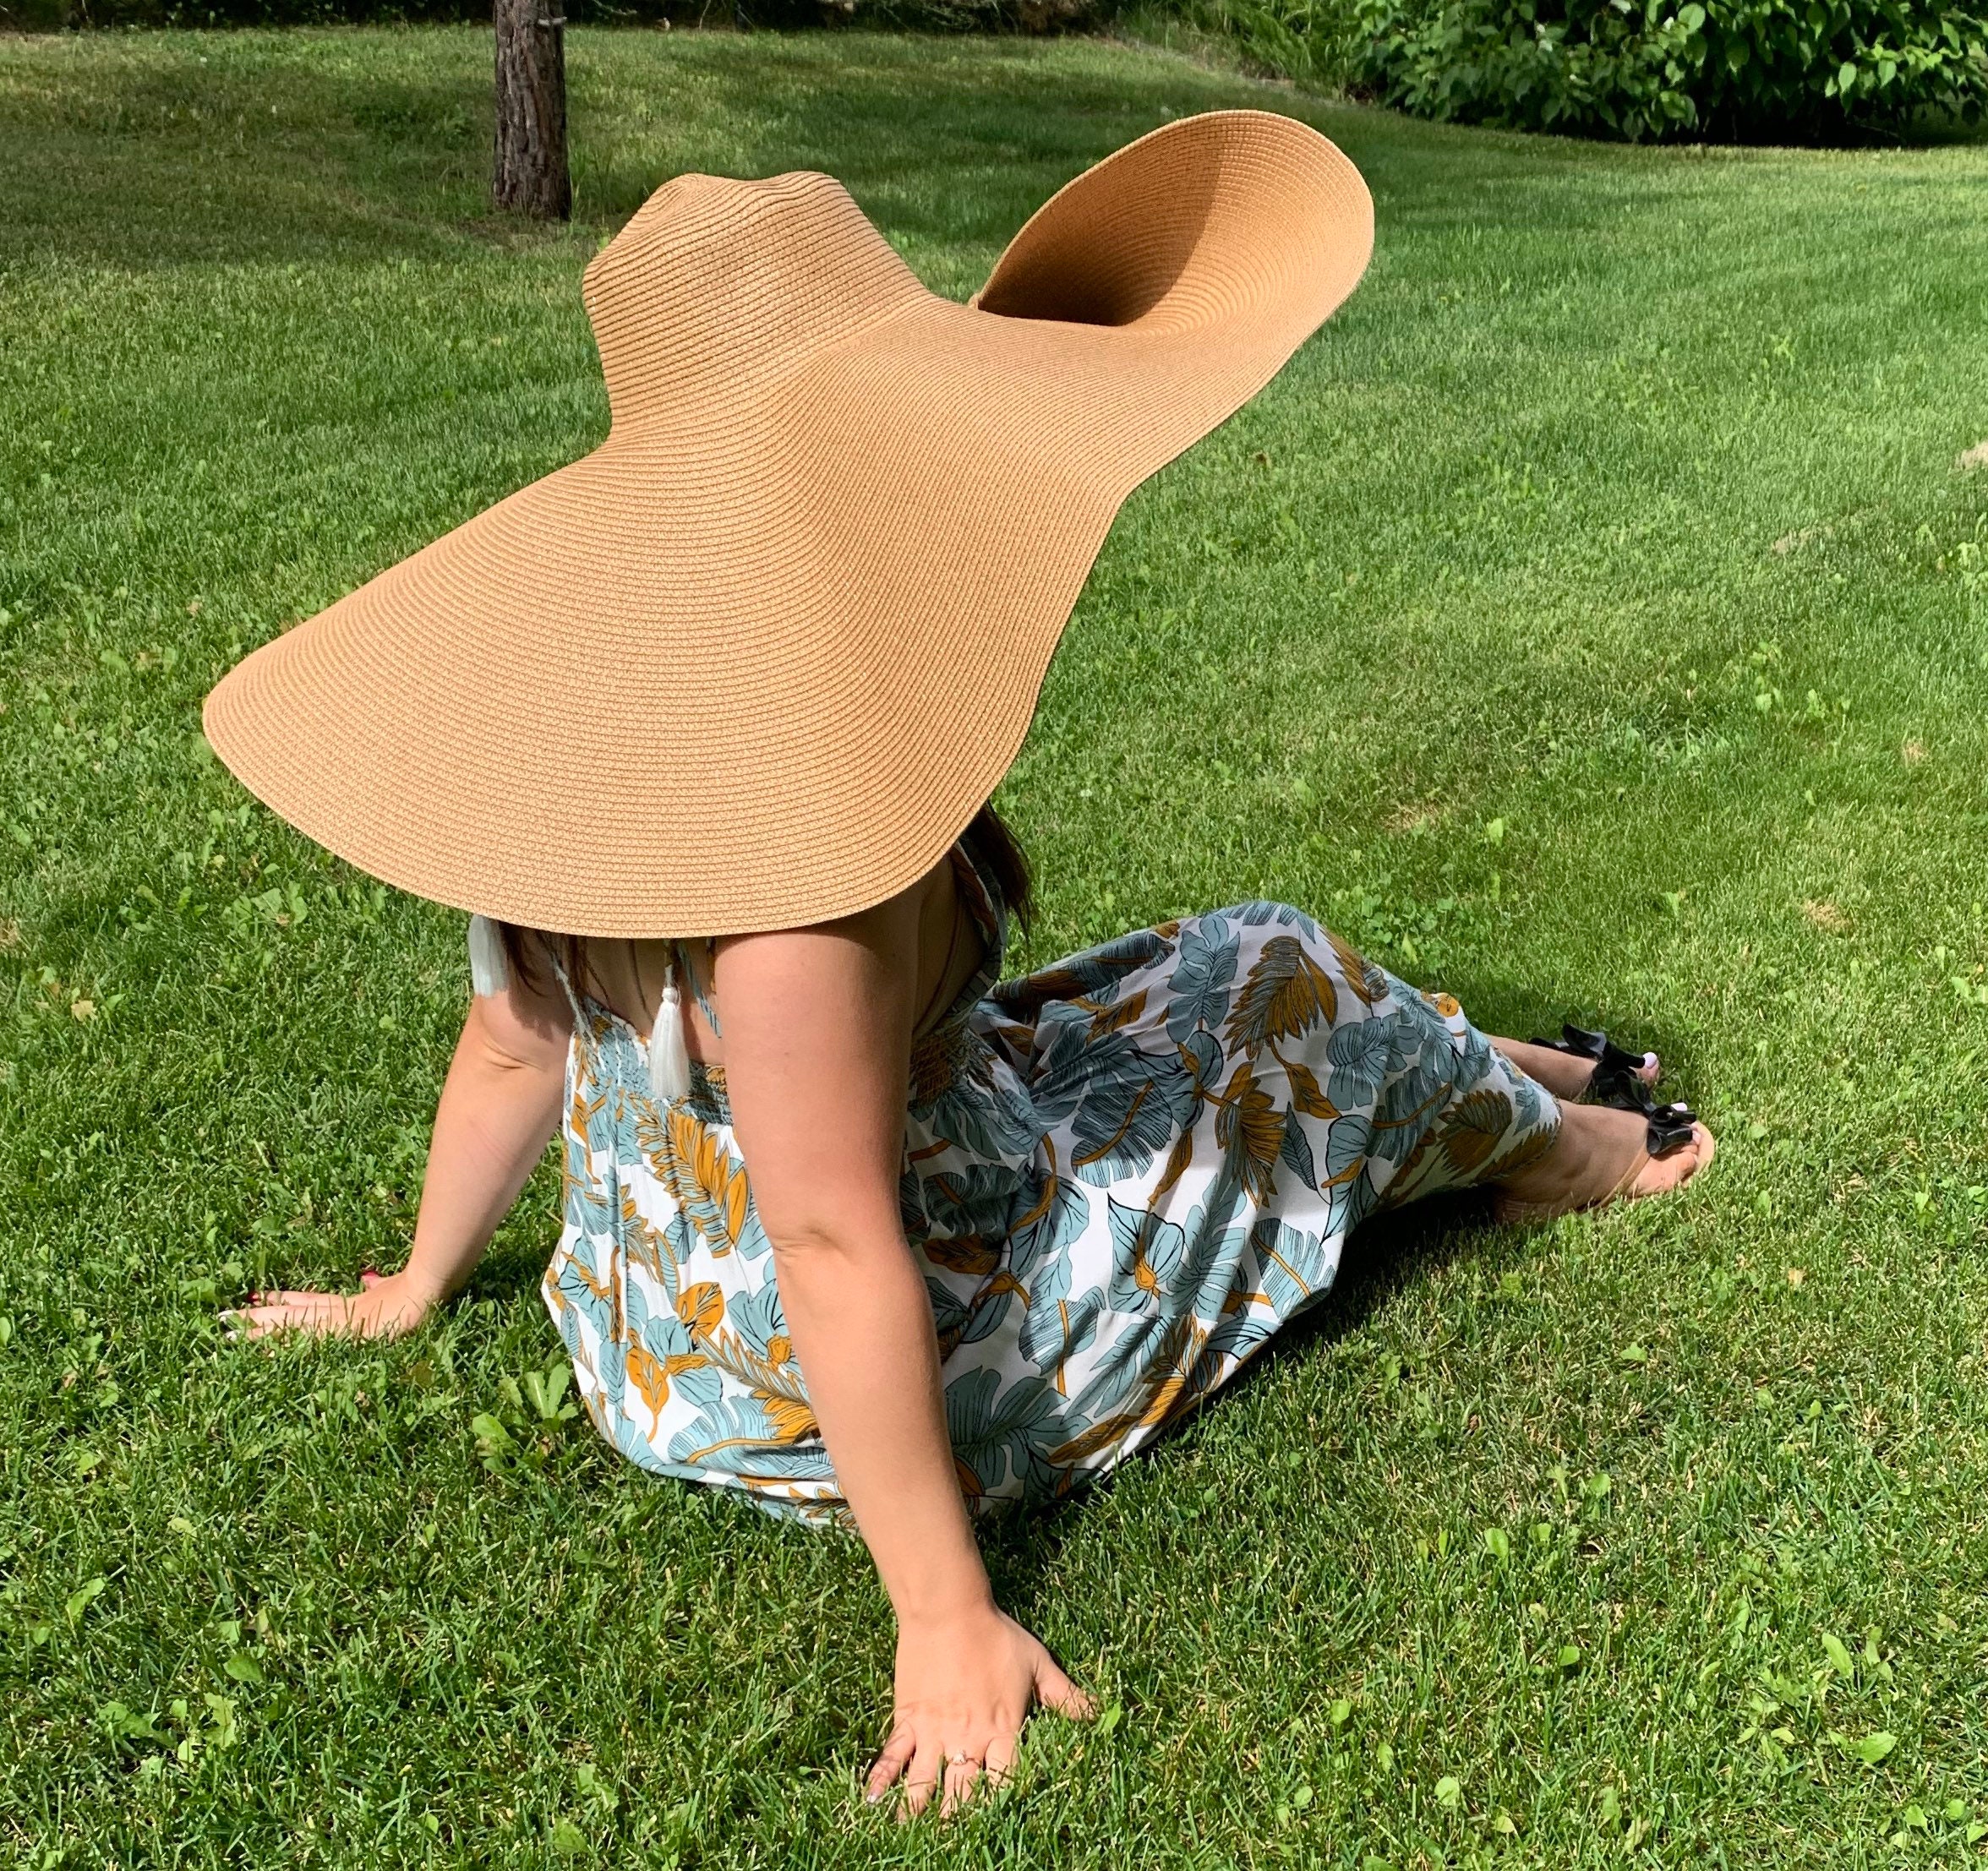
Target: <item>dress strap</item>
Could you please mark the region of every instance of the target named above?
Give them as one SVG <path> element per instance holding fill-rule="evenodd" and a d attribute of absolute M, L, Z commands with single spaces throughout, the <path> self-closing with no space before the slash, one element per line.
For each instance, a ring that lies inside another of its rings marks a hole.
<path fill-rule="evenodd" d="M 480 999 L 507 993 L 511 984 L 511 972 L 501 935 L 494 921 L 479 914 L 470 916 L 467 939 L 473 995 Z M 565 996 L 578 1029 L 585 1030 L 585 1015 L 581 1001 L 554 949 L 541 941 L 540 947 Z"/>
<path fill-rule="evenodd" d="M 690 968 L 680 940 L 672 939 L 671 945 L 674 959 L 683 979 L 688 982 L 693 999 L 714 1034 L 722 1038 L 722 1029 L 714 1004 L 699 982 L 696 971 Z M 706 970 L 715 985 L 715 938 L 703 938 Z"/>
<path fill-rule="evenodd" d="M 557 952 L 549 943 L 541 941 L 538 946 L 565 996 L 573 1017 L 575 1032 L 584 1039 L 589 1034 L 591 1028 L 582 1002 Z"/>
<path fill-rule="evenodd" d="M 969 841 L 964 837 L 954 843 L 949 854 L 954 865 L 956 881 L 962 886 L 959 894 L 981 935 L 984 950 L 982 971 L 990 983 L 999 976 L 1005 957 L 1008 910 L 994 881 L 986 874 L 974 859 Z"/>

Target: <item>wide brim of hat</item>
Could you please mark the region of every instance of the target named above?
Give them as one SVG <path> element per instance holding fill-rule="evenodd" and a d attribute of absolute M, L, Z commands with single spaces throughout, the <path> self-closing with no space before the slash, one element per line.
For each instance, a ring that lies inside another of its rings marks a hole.
<path fill-rule="evenodd" d="M 1132 489 L 1256 392 L 1357 282 L 1372 245 L 1372 205 L 1357 170 L 1324 137 L 1288 118 L 1252 112 L 1216 113 L 1165 126 L 1076 179 L 1030 221 L 970 307 L 925 292 L 833 183 L 811 175 L 747 185 L 753 212 L 783 212 L 783 278 L 864 279 L 864 310 L 819 342 L 793 342 L 787 327 L 669 394 L 638 394 L 588 282 L 614 406 L 609 437 L 594 453 L 513 494 L 252 654 L 208 698 L 206 734 L 231 771 L 295 827 L 374 876 L 446 904 L 550 930 L 614 936 L 718 935 L 814 924 L 874 906 L 921 876 L 987 799 L 1023 742 L 1049 660 L 1114 515 Z M 704 268 L 691 308 L 677 268 L 668 335 L 737 326 L 723 268 Z M 730 211 L 708 190 L 690 208 L 657 200 L 656 217 Z"/>

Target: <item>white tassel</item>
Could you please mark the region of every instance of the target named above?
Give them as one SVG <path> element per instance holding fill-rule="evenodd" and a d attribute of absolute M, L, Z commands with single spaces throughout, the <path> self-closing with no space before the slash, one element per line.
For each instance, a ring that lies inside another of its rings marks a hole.
<path fill-rule="evenodd" d="M 648 1066 L 653 1094 L 659 1102 L 674 1102 L 687 1096 L 691 1089 L 690 1061 L 683 1034 L 681 996 L 678 982 L 678 968 L 673 947 L 659 1006 L 652 1028 L 648 1046 Z"/>
<path fill-rule="evenodd" d="M 479 998 L 505 994 L 509 985 L 509 973 L 501 939 L 493 922 L 479 914 L 470 917 L 467 936 L 473 994 Z"/>

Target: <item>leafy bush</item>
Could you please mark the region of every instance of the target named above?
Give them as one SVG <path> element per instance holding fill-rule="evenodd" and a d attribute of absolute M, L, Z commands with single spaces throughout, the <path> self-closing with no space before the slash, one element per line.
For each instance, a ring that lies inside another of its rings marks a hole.
<path fill-rule="evenodd" d="M 1746 140 L 1843 140 L 1932 113 L 1972 123 L 1988 104 L 1988 14 L 1940 0 L 1361 0 L 1366 40 L 1361 76 L 1382 101 L 1434 118 L 1642 140 L 1690 135 Z"/>

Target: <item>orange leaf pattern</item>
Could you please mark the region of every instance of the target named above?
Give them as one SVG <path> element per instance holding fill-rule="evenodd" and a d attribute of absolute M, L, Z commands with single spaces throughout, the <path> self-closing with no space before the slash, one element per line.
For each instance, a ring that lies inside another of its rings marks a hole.
<path fill-rule="evenodd" d="M 1411 989 L 1290 905 L 1253 902 L 1138 931 L 997 986 L 1006 914 L 991 884 L 955 847 L 960 894 L 980 925 L 986 957 L 913 1072 L 898 1196 L 906 1234 L 924 1277 L 942 1361 L 947 1424 L 962 1490 L 974 1508 L 1058 1497 L 1125 1458 L 1206 1398 L 1332 1282 L 1346 1234 L 1379 1208 L 1499 1176 L 1549 1144 L 1559 1121 L 1553 1099 L 1494 1054 L 1452 1000 Z M 543 1289 L 592 1420 L 623 1454 L 649 1470 L 740 1490 L 768 1510 L 818 1522 L 847 1519 L 781 1306 L 776 1267 L 732 1129 L 720 1072 L 695 1072 L 690 1096 L 659 1106 L 651 1094 L 640 1037 L 598 1004 L 576 995 L 564 1127 L 564 1229 Z"/>

